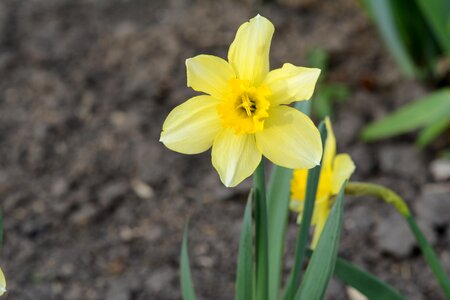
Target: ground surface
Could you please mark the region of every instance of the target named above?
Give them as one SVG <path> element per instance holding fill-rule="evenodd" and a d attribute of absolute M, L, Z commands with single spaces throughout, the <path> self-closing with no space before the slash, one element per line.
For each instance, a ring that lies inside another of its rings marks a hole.
<path fill-rule="evenodd" d="M 426 88 L 418 82 L 403 79 L 363 13 L 354 1 L 301 1 L 301 6 L 273 5 L 260 7 L 247 3 L 228 1 L 92 1 L 24 1 L 0 1 L 0 196 L 5 226 L 5 244 L 1 251 L 1 264 L 7 274 L 9 292 L 5 299 L 38 300 L 63 299 L 102 299 L 115 300 L 180 298 L 177 269 L 181 237 L 185 221 L 190 217 L 192 270 L 200 299 L 232 299 L 238 236 L 249 182 L 244 183 L 237 189 L 230 190 L 223 187 L 210 163 L 210 153 L 188 157 L 169 151 L 158 141 L 162 123 L 168 112 L 193 94 L 186 86 L 184 59 L 197 54 L 207 53 L 224 56 L 238 26 L 258 12 L 269 17 L 276 27 L 271 56 L 271 67 L 279 67 L 284 61 L 304 66 L 306 52 L 316 47 L 325 48 L 331 54 L 331 69 L 327 81 L 347 84 L 352 92 L 348 102 L 337 107 L 335 125 L 339 152 L 350 152 L 358 167 L 354 179 L 384 183 L 400 192 L 420 215 L 420 221 L 431 236 L 446 267 L 450 272 L 450 241 L 446 226 L 448 219 L 441 201 L 436 200 L 436 192 L 445 198 L 445 182 L 436 186 L 429 170 L 433 150 L 420 152 L 412 146 L 412 135 L 369 145 L 358 142 L 357 135 L 364 123 L 384 115 L 392 109 L 426 93 Z M 350 199 L 346 202 L 345 225 L 340 254 L 385 279 L 412 299 L 444 299 L 438 287 L 400 220 L 389 207 L 373 199 Z M 348 299 L 346 287 L 333 281 L 327 299 Z M 296 226 L 292 221 L 288 237 L 288 252 L 292 252 Z M 290 268 L 293 259 L 287 259 L 286 270 Z M 440 212 L 441 219 L 436 221 L 435 214 Z"/>

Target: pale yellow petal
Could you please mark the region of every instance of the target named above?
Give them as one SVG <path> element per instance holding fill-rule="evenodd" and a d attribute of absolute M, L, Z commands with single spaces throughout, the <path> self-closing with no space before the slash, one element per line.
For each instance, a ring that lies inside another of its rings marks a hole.
<path fill-rule="evenodd" d="M 323 230 L 324 227 L 328 218 L 330 211 L 330 207 L 329 200 L 327 197 L 326 201 L 323 201 L 319 203 L 316 203 L 314 210 L 315 220 L 314 218 L 313 223 L 315 226 L 313 237 L 313 239 L 311 243 L 311 248 L 314 249 L 316 247 Z"/>
<path fill-rule="evenodd" d="M 229 49 L 228 56 L 228 60 L 235 71 L 238 78 L 244 80 L 249 80 L 252 85 L 257 86 L 261 83 L 269 71 L 269 54 L 271 41 L 274 30 L 273 24 L 267 19 L 259 15 L 258 15 L 247 22 L 241 25 L 237 32 L 234 40 Z"/>
<path fill-rule="evenodd" d="M 6 280 L 3 272 L 1 268 L 0 269 L 0 296 L 4 294 L 6 291 Z"/>
<path fill-rule="evenodd" d="M 231 66 L 224 59 L 210 55 L 200 55 L 186 60 L 187 76 L 187 85 L 197 91 L 212 95 L 217 98 L 222 99 L 226 97 L 229 86 L 229 80 L 236 77 L 236 76 Z"/>
<path fill-rule="evenodd" d="M 234 187 L 251 175 L 252 175 L 261 160 L 262 156 L 259 150 L 257 149 L 254 135 L 241 134 L 237 136 L 231 129 L 224 129 L 215 138 L 212 150 L 212 162 L 220 177 L 225 186 L 230 187 Z"/>
<path fill-rule="evenodd" d="M 274 163 L 280 166 L 293 169 L 309 169 L 319 164 L 322 153 L 322 145 L 319 131 L 309 117 L 297 110 L 293 108 L 285 106 L 279 106 L 269 110 L 269 116 L 265 121 L 264 127 L 263 131 L 256 133 L 256 138 L 257 146 L 266 157 Z"/>
<path fill-rule="evenodd" d="M 329 172 L 331 172 L 331 168 L 333 167 L 333 163 L 336 153 L 336 141 L 331 123 L 329 117 L 326 117 L 325 122 L 327 132 L 327 136 L 325 144 L 323 161 L 322 166 L 322 168 Z"/>
<path fill-rule="evenodd" d="M 338 154 L 335 158 L 333 166 L 332 190 L 332 194 L 337 194 L 345 180 L 349 179 L 355 170 L 355 165 L 351 158 L 348 154 Z"/>
<path fill-rule="evenodd" d="M 270 71 L 262 83 L 269 87 L 272 93 L 268 98 L 272 105 L 287 104 L 295 101 L 308 100 L 312 97 L 318 78 L 320 74 L 320 69 L 312 68 L 298 67 L 288 63 L 286 63 L 281 68 Z"/>
<path fill-rule="evenodd" d="M 186 154 L 194 154 L 203 152 L 210 148 L 216 135 L 221 128 L 221 122 L 217 112 L 218 100 L 210 96 L 203 95 L 194 97 L 182 104 L 174 108 L 167 117 L 163 125 L 163 129 L 161 135 L 160 140 L 165 146 L 174 151 Z"/>

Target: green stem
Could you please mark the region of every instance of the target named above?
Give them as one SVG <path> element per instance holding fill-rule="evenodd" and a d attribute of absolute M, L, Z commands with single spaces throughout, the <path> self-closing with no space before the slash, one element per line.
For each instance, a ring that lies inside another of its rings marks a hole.
<path fill-rule="evenodd" d="M 425 257 L 428 264 L 432 270 L 442 289 L 447 299 L 450 299 L 450 281 L 448 276 L 441 264 L 437 255 L 431 246 L 428 242 L 425 236 L 418 226 L 414 218 L 410 215 L 409 217 L 406 217 L 406 221 L 407 221 L 410 228 L 418 242 L 421 250 Z"/>
<path fill-rule="evenodd" d="M 394 206 L 399 213 L 404 217 L 416 239 L 423 254 L 427 262 L 434 274 L 447 298 L 450 299 L 450 281 L 436 254 L 423 233 L 418 226 L 405 201 L 395 192 L 381 185 L 357 182 L 349 182 L 346 187 L 345 192 L 347 195 L 360 196 L 375 196 Z"/>
<path fill-rule="evenodd" d="M 254 173 L 254 186 L 256 195 L 255 212 L 256 250 L 255 248 L 256 256 L 256 300 L 266 300 L 268 296 L 268 276 L 269 272 L 268 249 L 268 240 L 267 217 L 267 206 L 265 188 L 264 159 L 262 160 Z"/>

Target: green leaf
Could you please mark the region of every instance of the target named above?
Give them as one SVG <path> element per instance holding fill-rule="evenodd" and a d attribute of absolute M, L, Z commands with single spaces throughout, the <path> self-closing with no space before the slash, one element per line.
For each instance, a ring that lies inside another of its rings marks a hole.
<path fill-rule="evenodd" d="M 268 221 L 270 225 L 268 229 L 269 237 L 269 268 L 271 271 L 271 277 L 269 283 L 269 299 L 278 299 L 279 287 L 280 287 L 282 263 L 286 229 L 289 212 L 290 186 L 293 170 L 278 166 L 273 166 L 272 173 L 269 181 L 268 192 Z"/>
<path fill-rule="evenodd" d="M 256 299 L 261 300 L 268 299 L 269 272 L 268 249 L 268 235 L 267 212 L 267 208 L 265 190 L 264 160 L 261 160 L 261 162 L 257 168 L 254 175 L 255 183 L 254 182 L 256 200 L 255 201 L 255 222 L 256 266 Z"/>
<path fill-rule="evenodd" d="M 413 59 L 403 41 L 402 35 L 396 21 L 396 14 L 391 5 L 390 0 L 363 0 L 363 2 L 371 14 L 377 27 L 385 42 L 398 64 L 406 75 L 413 76 L 416 74 L 416 70 Z"/>
<path fill-rule="evenodd" d="M 294 299 L 297 300 L 303 299 L 314 300 L 318 300 L 322 299 L 332 275 L 334 271 L 339 245 L 343 216 L 343 206 L 345 183 L 344 183 L 337 197 L 319 240 L 316 248 L 312 256 L 305 273 L 304 279 Z"/>
<path fill-rule="evenodd" d="M 352 264 L 344 259 L 338 258 L 335 265 L 334 276 L 338 278 L 346 284 L 355 288 L 369 299 L 396 300 L 405 300 L 407 299 L 391 286 L 369 273 Z"/>
<path fill-rule="evenodd" d="M 239 246 L 238 262 L 237 269 L 236 287 L 235 300 L 249 300 L 253 299 L 253 250 L 252 227 L 252 206 L 254 194 L 252 189 L 249 194 L 244 216 Z"/>
<path fill-rule="evenodd" d="M 191 273 L 189 264 L 188 247 L 188 225 L 186 225 L 183 236 L 181 253 L 180 262 L 181 266 L 180 267 L 180 273 L 182 296 L 183 300 L 195 300 L 196 298 L 191 277 Z"/>
<path fill-rule="evenodd" d="M 421 147 L 425 147 L 447 129 L 450 125 L 450 112 L 448 116 L 444 116 L 440 119 L 438 119 L 434 122 L 427 126 L 421 131 L 419 136 L 417 140 L 417 144 Z"/>
<path fill-rule="evenodd" d="M 450 89 L 445 88 L 428 95 L 411 104 L 403 107 L 397 111 L 383 119 L 369 125 L 363 130 L 362 135 L 363 140 L 368 141 L 376 140 L 393 136 L 407 132 L 430 124 L 434 121 L 450 114 Z"/>
<path fill-rule="evenodd" d="M 346 260 L 338 257 L 336 263 L 333 275 L 342 281 L 347 285 L 354 287 L 356 289 L 369 299 L 398 300 L 405 300 L 407 299 L 395 289 L 370 273 L 365 271 Z M 313 251 L 307 250 L 307 256 L 309 257 L 312 255 Z"/>
<path fill-rule="evenodd" d="M 450 1 L 446 0 L 417 0 L 418 4 L 430 27 L 432 28 L 434 35 L 442 48 L 444 49 L 450 59 Z"/>
<path fill-rule="evenodd" d="M 275 165 L 274 164 L 269 181 L 267 197 L 268 205 L 268 221 L 270 225 L 268 228 L 269 242 L 269 268 L 271 275 L 269 283 L 269 299 L 278 299 L 280 285 L 285 239 L 285 235 L 289 214 L 290 188 L 290 183 L 292 176 L 292 169 L 289 169 Z M 295 108 L 309 115 L 310 105 L 310 101 L 300 101 L 295 103 Z"/>
<path fill-rule="evenodd" d="M 307 182 L 304 207 L 302 215 L 300 227 L 298 232 L 293 269 L 291 271 L 283 299 L 288 300 L 293 299 L 295 292 L 300 284 L 301 278 L 301 271 L 303 264 L 305 253 L 309 239 L 309 231 L 313 214 L 317 190 L 320 177 L 321 167 L 320 165 L 308 171 Z M 327 134 L 325 126 L 323 122 L 319 126 L 319 130 L 321 134 L 322 144 L 324 147 Z"/>

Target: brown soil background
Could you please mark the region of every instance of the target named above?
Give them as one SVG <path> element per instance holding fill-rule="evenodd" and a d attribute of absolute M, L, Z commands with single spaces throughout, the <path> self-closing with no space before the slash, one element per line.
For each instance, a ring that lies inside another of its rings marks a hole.
<path fill-rule="evenodd" d="M 345 84 L 352 90 L 348 102 L 336 106 L 335 127 L 339 152 L 350 152 L 358 167 L 354 179 L 382 183 L 394 188 L 415 208 L 424 193 L 424 186 L 434 181 L 428 169 L 438 143 L 424 152 L 413 147 L 413 134 L 368 145 L 358 140 L 358 133 L 364 124 L 385 115 L 396 107 L 427 93 L 427 88 L 420 82 L 403 78 L 356 1 L 296 1 L 299 5 L 257 5 L 251 2 L 174 0 L 136 1 L 81 0 L 77 1 L 5 1 L 0 3 L 0 201 L 4 219 L 5 239 L 0 262 L 7 275 L 9 292 L 4 299 L 42 300 L 57 299 L 180 299 L 178 279 L 178 259 L 183 228 L 187 219 L 191 218 L 190 235 L 191 264 L 199 299 L 233 299 L 236 256 L 242 215 L 250 182 L 246 182 L 236 189 L 227 189 L 222 186 L 210 163 L 210 153 L 188 156 L 171 152 L 158 142 L 162 122 L 170 110 L 195 94 L 186 87 L 185 59 L 204 52 L 224 57 L 239 25 L 259 13 L 271 19 L 276 28 L 271 55 L 271 68 L 279 67 L 284 61 L 304 66 L 307 51 L 321 46 L 331 54 L 331 65 L 327 81 Z M 403 228 L 392 209 L 375 199 L 350 199 L 346 201 L 344 231 L 339 254 L 376 274 L 406 294 L 409 299 L 444 299 L 423 258 L 412 245 L 402 252 L 390 251 L 382 232 Z M 418 218 L 426 225 L 442 261 L 450 272 L 450 240 L 445 220 L 436 226 Z M 332 281 L 326 299 L 348 299 L 346 288 L 337 281 Z M 286 271 L 290 270 L 296 226 L 292 220 L 288 234 Z M 400 248 L 408 242 L 408 232 L 393 243 Z"/>

